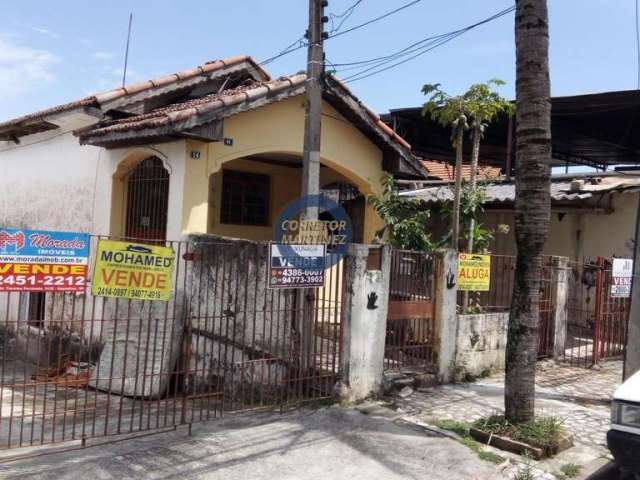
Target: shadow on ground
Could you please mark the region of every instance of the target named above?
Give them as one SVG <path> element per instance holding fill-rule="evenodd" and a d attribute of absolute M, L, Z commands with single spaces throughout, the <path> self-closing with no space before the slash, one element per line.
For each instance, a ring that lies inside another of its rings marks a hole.
<path fill-rule="evenodd" d="M 186 429 L 89 448 L 53 454 L 11 462 L 0 466 L 0 476 L 4 478 L 57 479 L 164 479 L 284 479 L 313 478 L 317 480 L 330 479 L 482 479 L 498 479 L 503 477 L 495 466 L 481 461 L 467 448 L 452 440 L 398 420 L 363 414 L 355 410 L 330 407 L 317 410 L 302 410 L 281 415 L 271 413 L 236 416 L 193 426 L 193 437 L 187 437 Z"/>

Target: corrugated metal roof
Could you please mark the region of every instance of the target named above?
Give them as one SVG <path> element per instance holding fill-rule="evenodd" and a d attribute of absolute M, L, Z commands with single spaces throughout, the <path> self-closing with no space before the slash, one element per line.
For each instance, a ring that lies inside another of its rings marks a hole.
<path fill-rule="evenodd" d="M 438 203 L 448 201 L 453 201 L 453 186 L 448 185 L 444 185 L 403 192 L 400 195 L 417 198 L 427 203 Z M 551 198 L 556 201 L 574 201 L 587 199 L 593 197 L 594 193 L 582 190 L 578 192 L 571 192 L 571 181 L 564 181 L 551 183 Z M 515 183 L 499 183 L 497 184 L 491 184 L 486 187 L 487 202 L 496 203 L 512 203 L 515 199 Z"/>

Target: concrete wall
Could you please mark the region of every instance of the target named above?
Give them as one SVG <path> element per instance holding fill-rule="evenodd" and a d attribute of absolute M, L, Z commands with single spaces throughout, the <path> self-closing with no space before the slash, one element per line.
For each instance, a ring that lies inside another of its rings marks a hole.
<path fill-rule="evenodd" d="M 60 129 L 24 137 L 18 145 L 8 142 L 0 142 L 0 226 L 23 228 L 78 231 L 102 235 L 119 235 L 123 234 L 124 182 L 127 173 L 140 161 L 151 156 L 161 157 L 170 175 L 167 238 L 181 239 L 182 199 L 184 179 L 185 141 L 179 141 L 144 147 L 109 150 L 91 146 L 80 146 L 77 139 L 71 131 L 90 124 L 95 118 L 73 114 L 56 121 L 62 125 Z"/>
<path fill-rule="evenodd" d="M 268 262 L 268 248 L 267 244 L 245 241 L 228 242 L 209 235 L 190 236 L 194 259 L 189 266 L 186 280 L 187 316 L 189 320 L 190 346 L 187 386 L 190 393 L 224 391 L 226 400 L 242 402 L 244 397 L 253 399 L 253 389 L 259 389 L 261 398 L 277 395 L 296 361 L 293 350 L 296 342 L 293 323 L 296 313 L 294 306 L 296 290 L 267 290 L 266 285 Z"/>
<path fill-rule="evenodd" d="M 361 400 L 380 391 L 382 385 L 390 273 L 390 247 L 382 247 L 380 270 L 367 270 L 367 261 L 370 248 L 366 245 L 352 244 L 345 260 L 345 281 L 347 285 L 344 301 L 343 322 L 343 348 L 341 356 L 341 382 L 338 388 L 338 394 L 343 401 L 352 402 Z"/>
<path fill-rule="evenodd" d="M 505 350 L 507 338 L 507 330 L 509 315 L 508 311 L 498 313 L 491 313 L 457 316 L 458 326 L 456 341 L 456 357 L 455 380 L 463 380 L 478 377 L 497 370 L 503 370 L 505 366 Z"/>
<path fill-rule="evenodd" d="M 545 255 L 565 256 L 574 261 L 600 256 L 633 258 L 633 253 L 635 224 L 638 201 L 638 193 L 612 193 L 610 206 L 605 196 L 599 203 L 599 208 L 612 207 L 612 213 L 552 213 L 549 234 L 544 251 Z M 496 229 L 499 224 L 509 225 L 510 232 L 506 235 L 497 233 L 490 250 L 495 254 L 515 255 L 516 249 L 514 235 L 513 212 L 488 211 L 483 216 L 481 221 L 488 228 Z"/>
<path fill-rule="evenodd" d="M 93 200 L 95 181 L 102 150 L 94 147 L 79 147 L 77 138 L 70 132 L 61 135 L 59 131 L 52 131 L 25 137 L 18 146 L 8 142 L 0 142 L 0 226 L 90 232 L 93 228 L 94 205 Z M 83 122 L 77 122 L 73 125 L 81 126 Z"/>

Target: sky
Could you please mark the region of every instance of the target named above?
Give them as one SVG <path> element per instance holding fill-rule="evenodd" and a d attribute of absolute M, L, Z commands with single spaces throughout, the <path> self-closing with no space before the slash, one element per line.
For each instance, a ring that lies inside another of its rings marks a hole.
<path fill-rule="evenodd" d="M 189 68 L 214 59 L 246 53 L 260 61 L 272 56 L 299 39 L 306 29 L 308 9 L 306 0 L 237 0 L 232 2 L 213 0 L 150 0 L 90 1 L 0 0 L 3 13 L 0 25 L 0 121 L 115 87 L 121 83 L 129 12 L 134 13 L 127 81 L 135 82 Z M 549 0 L 550 24 L 550 59 L 552 95 L 565 95 L 636 88 L 637 76 L 634 0 Z M 393 109 L 421 105 L 425 99 L 420 90 L 425 83 L 440 83 L 443 89 L 455 95 L 475 83 L 498 77 L 506 82 L 500 93 L 513 99 L 515 75 L 514 18 L 512 13 L 463 35 L 440 47 L 398 67 L 348 85 L 364 102 L 380 113 Z M 428 36 L 445 33 L 472 24 L 512 5 L 508 0 L 422 0 L 414 5 L 374 24 L 329 40 L 325 43 L 327 59 L 334 63 L 347 63 L 390 54 Z M 343 26 L 344 30 L 405 4 L 410 0 L 362 0 Z M 306 51 L 302 48 L 277 60 L 265 68 L 275 77 L 305 69 Z M 329 0 L 328 14 L 341 14 L 356 0 Z M 337 72 L 341 77 L 353 72 Z"/>

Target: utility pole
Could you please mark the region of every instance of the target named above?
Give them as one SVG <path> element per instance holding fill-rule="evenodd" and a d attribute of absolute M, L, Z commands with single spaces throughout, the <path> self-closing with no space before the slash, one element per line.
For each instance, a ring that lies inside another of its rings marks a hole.
<path fill-rule="evenodd" d="M 324 8 L 328 5 L 328 0 L 309 0 L 309 23 L 307 33 L 308 46 L 307 67 L 307 76 L 305 92 L 305 114 L 302 181 L 301 192 L 304 204 L 301 214 L 301 220 L 312 221 L 318 220 L 319 211 L 318 204 L 311 204 L 307 202 L 308 196 L 317 196 L 320 192 L 320 160 L 321 138 L 322 79 L 324 71 L 324 57 L 323 44 L 324 38 L 323 25 L 327 20 L 323 15 Z M 300 342 L 300 369 L 304 377 L 314 363 L 312 353 L 314 349 L 314 323 L 315 293 L 313 289 L 300 289 L 296 297 L 297 310 L 299 314 L 297 323 Z"/>
<path fill-rule="evenodd" d="M 322 83 L 322 76 L 324 72 L 324 54 L 323 45 L 324 37 L 323 26 L 326 19 L 323 15 L 324 8 L 329 4 L 326 0 L 309 0 L 308 52 L 307 65 L 307 76 L 305 94 L 305 117 L 304 136 L 302 181 L 301 190 L 302 196 L 319 194 L 321 132 Z M 302 220 L 318 220 L 318 206 L 307 205 L 303 211 Z"/>

